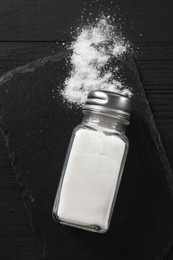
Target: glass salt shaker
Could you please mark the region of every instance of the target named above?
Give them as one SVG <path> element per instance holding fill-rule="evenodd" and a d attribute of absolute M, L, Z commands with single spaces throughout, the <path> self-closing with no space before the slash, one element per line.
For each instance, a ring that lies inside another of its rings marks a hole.
<path fill-rule="evenodd" d="M 83 111 L 84 117 L 82 123 L 75 128 L 73 132 L 67 153 L 62 173 L 53 208 L 53 217 L 61 223 L 71 226 L 91 231 L 102 233 L 106 232 L 109 228 L 111 219 L 126 159 L 129 145 L 127 137 L 125 135 L 125 128 L 129 123 L 131 108 L 131 100 L 128 98 L 113 92 L 96 90 L 90 92 L 87 98 Z"/>

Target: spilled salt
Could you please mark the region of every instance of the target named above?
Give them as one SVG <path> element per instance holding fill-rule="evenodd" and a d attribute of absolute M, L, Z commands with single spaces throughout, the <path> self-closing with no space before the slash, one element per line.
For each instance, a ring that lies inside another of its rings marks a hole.
<path fill-rule="evenodd" d="M 123 56 L 129 50 L 130 44 L 124 40 L 121 34 L 120 34 L 115 30 L 115 26 L 110 22 L 110 16 L 102 16 L 100 19 L 96 18 L 96 23 L 83 27 L 78 35 L 69 48 L 72 50 L 72 54 L 70 58 L 70 62 L 72 67 L 70 74 L 65 81 L 64 88 L 61 93 L 65 100 L 71 103 L 75 103 L 80 106 L 84 104 L 88 95 L 89 91 L 98 89 L 99 90 L 105 90 L 115 92 L 130 97 L 132 94 L 129 88 L 124 85 L 122 77 L 118 74 L 119 72 L 119 65 L 112 66 L 112 64 L 116 64 L 116 61 L 120 60 Z"/>

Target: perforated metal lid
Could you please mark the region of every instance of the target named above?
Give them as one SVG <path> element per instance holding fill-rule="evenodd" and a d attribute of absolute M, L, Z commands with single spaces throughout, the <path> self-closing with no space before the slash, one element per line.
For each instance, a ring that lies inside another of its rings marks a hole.
<path fill-rule="evenodd" d="M 84 111 L 88 110 L 101 113 L 101 114 L 105 114 L 109 116 L 121 119 L 125 121 L 124 123 L 127 124 L 129 123 L 131 110 L 132 110 L 132 104 L 131 99 L 122 95 L 113 92 L 97 90 L 92 90 L 94 91 L 89 92 L 85 105 L 83 109 Z"/>

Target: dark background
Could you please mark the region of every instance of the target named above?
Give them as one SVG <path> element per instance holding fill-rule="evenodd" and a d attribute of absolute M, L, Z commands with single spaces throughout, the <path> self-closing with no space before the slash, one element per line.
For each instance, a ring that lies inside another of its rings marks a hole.
<path fill-rule="evenodd" d="M 86 5 L 84 1 L 65 0 L 63 1 L 48 0 L 26 1 L 18 0 L 14 1 L 4 0 L 0 0 L 0 76 L 15 67 L 20 66 L 37 59 L 56 53 L 58 50 L 58 43 L 63 42 L 68 42 L 71 40 L 70 27 L 74 27 L 79 24 L 81 13 L 85 7 L 87 10 L 86 15 L 91 11 L 93 16 L 97 15 L 98 10 L 107 10 L 111 6 L 110 13 L 112 14 L 116 13 L 122 24 L 124 34 L 129 41 L 133 43 L 136 51 L 135 58 L 154 118 L 167 154 L 171 167 L 173 164 L 173 86 L 173 32 L 172 28 L 173 20 L 173 1 L 132 0 L 118 1 L 112 4 L 108 1 L 101 0 L 97 2 L 88 1 Z M 1 215 L 0 220 L 0 259 L 20 259 L 16 256 L 20 254 L 21 259 L 39 259 L 38 248 L 35 238 L 26 213 L 21 194 L 23 189 L 18 184 L 13 173 L 4 138 L 0 133 L 0 211 Z M 173 260 L 173 249 L 168 244 L 167 252 L 167 256 L 158 259 Z"/>

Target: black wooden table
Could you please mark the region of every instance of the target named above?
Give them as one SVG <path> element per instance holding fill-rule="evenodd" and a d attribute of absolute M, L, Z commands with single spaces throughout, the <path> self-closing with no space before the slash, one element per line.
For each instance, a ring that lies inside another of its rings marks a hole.
<path fill-rule="evenodd" d="M 93 2 L 75 1 L 66 0 L 62 1 L 46 0 L 28 1 L 17 0 L 14 2 L 7 0 L 0 0 L 0 76 L 17 67 L 38 59 L 55 54 L 59 49 L 59 44 L 65 43 L 71 41 L 70 30 L 71 26 L 76 27 L 79 22 L 82 10 L 86 8 L 87 12 L 91 12 L 96 16 L 100 10 L 108 10 L 111 5 L 110 13 L 111 14 L 116 13 L 121 20 L 124 35 L 134 44 L 136 62 L 156 124 L 158 129 L 168 158 L 171 166 L 173 166 L 173 75 L 173 32 L 172 28 L 173 18 L 173 1 L 142 0 L 118 1 L 112 4 L 111 1 L 102 0 Z M 0 221 L 0 259 L 14 259 L 18 260 L 37 259 L 44 258 L 44 255 L 40 256 L 43 244 L 39 244 L 34 234 L 30 219 L 26 212 L 23 200 L 24 193 L 23 192 L 24 187 L 17 181 L 14 174 L 12 162 L 14 158 L 9 158 L 9 152 L 6 147 L 7 141 L 0 133 L 0 210 L 1 214 Z M 173 243 L 169 242 L 166 252 L 156 259 L 173 260 L 173 248 L 171 247 Z M 170 177 L 169 183 L 173 188 L 172 180 Z M 149 250 L 143 244 L 143 250 Z"/>

